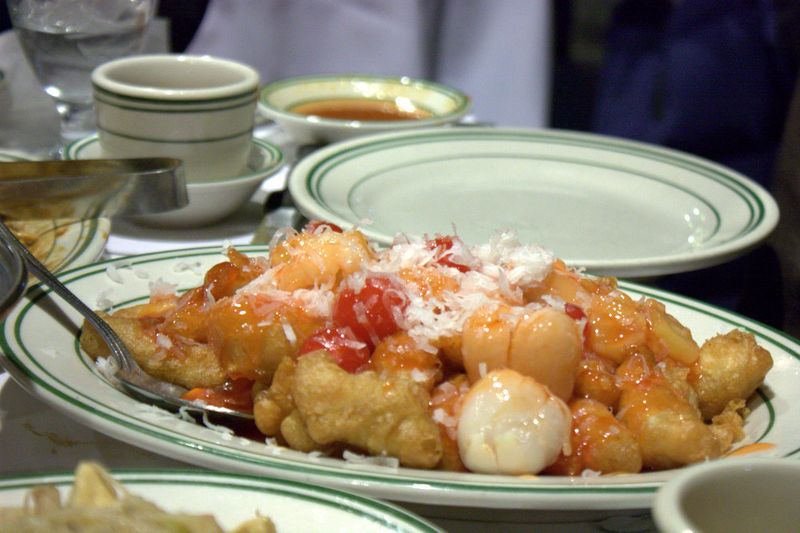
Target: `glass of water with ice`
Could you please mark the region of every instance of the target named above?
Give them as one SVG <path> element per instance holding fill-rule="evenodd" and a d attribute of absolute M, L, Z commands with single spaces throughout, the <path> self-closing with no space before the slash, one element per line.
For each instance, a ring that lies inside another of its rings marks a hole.
<path fill-rule="evenodd" d="M 110 60 L 140 52 L 144 43 L 144 35 L 156 9 L 157 0 L 6 0 L 11 20 L 27 59 L 43 88 L 55 101 L 61 120 L 61 142 L 68 143 L 94 131 L 94 117 L 90 76 L 95 67 Z"/>

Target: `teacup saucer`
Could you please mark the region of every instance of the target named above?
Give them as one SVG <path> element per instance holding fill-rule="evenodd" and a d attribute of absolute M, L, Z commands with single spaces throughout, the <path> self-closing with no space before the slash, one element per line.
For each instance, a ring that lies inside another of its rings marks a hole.
<path fill-rule="evenodd" d="M 284 159 L 281 149 L 272 143 L 259 139 L 253 138 L 250 156 L 246 170 L 239 175 L 210 182 L 196 183 L 187 183 L 190 204 L 180 210 L 137 218 L 137 222 L 153 227 L 164 228 L 193 228 L 209 225 L 220 221 L 231 215 L 249 199 L 263 181 L 279 172 L 283 167 Z M 100 158 L 102 155 L 97 135 L 93 135 L 72 143 L 65 148 L 66 159 L 83 159 Z"/>

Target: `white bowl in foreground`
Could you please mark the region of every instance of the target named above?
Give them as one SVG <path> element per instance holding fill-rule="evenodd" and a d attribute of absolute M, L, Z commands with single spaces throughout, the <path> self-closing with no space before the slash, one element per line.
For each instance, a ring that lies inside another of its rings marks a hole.
<path fill-rule="evenodd" d="M 309 76 L 286 79 L 268 84 L 260 91 L 259 106 L 262 113 L 276 122 L 298 143 L 332 142 L 367 134 L 435 126 L 456 122 L 469 111 L 470 98 L 456 89 L 438 83 L 406 77 L 389 77 L 350 74 L 346 75 Z"/>
<path fill-rule="evenodd" d="M 207 226 L 228 217 L 252 197 L 259 186 L 264 180 L 278 172 L 284 164 L 283 154 L 278 147 L 264 140 L 253 138 L 246 171 L 236 176 L 207 182 L 187 183 L 189 204 L 181 209 L 158 214 L 136 217 L 135 221 L 149 226 L 169 228 L 185 228 Z M 86 159 L 102 157 L 97 135 L 74 142 L 68 146 L 65 153 L 68 159 Z"/>
<path fill-rule="evenodd" d="M 800 494 L 800 461 L 791 459 L 765 459 L 732 458 L 696 465 L 683 470 L 659 490 L 654 501 L 653 516 L 658 529 L 664 533 L 748 533 L 757 531 L 762 533 L 793 532 L 800 531 L 800 506 L 797 501 Z"/>

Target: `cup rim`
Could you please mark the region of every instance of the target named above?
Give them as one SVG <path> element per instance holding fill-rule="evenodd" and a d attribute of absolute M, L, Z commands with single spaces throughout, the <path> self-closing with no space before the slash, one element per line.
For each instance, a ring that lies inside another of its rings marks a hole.
<path fill-rule="evenodd" d="M 728 474 L 735 476 L 758 468 L 784 471 L 788 469 L 793 469 L 800 473 L 800 462 L 789 458 L 761 458 L 731 457 L 720 460 L 715 460 L 688 466 L 661 487 L 656 494 L 652 506 L 652 512 L 654 520 L 657 526 L 665 531 L 688 531 L 696 527 L 682 510 L 684 497 L 687 492 L 702 482 L 716 480 Z"/>
<path fill-rule="evenodd" d="M 209 55 L 175 54 L 143 54 L 116 59 L 102 64 L 92 71 L 91 77 L 92 85 L 105 92 L 133 98 L 159 100 L 210 100 L 252 93 L 257 93 L 260 79 L 259 74 L 253 67 L 237 61 Z M 240 75 L 241 80 L 213 87 L 197 88 L 166 88 L 132 84 L 113 79 L 111 75 L 115 70 L 149 63 L 166 67 L 178 64 L 203 64 L 221 67 Z"/>

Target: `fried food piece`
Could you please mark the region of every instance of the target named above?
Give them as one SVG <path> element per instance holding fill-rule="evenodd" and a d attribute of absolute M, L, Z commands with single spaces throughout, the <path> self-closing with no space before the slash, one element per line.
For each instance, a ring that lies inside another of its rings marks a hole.
<path fill-rule="evenodd" d="M 629 354 L 640 350 L 646 345 L 647 337 L 647 322 L 644 316 L 640 311 L 636 301 L 626 294 L 619 291 L 615 291 L 604 295 L 593 294 L 591 304 L 587 311 L 586 349 L 617 364 L 621 363 Z"/>
<path fill-rule="evenodd" d="M 762 383 L 774 363 L 768 351 L 758 345 L 753 335 L 739 330 L 733 330 L 723 335 L 718 335 L 708 340 L 701 346 L 699 359 L 690 367 L 688 380 L 698 394 L 699 406 L 703 416 L 707 420 L 721 413 L 731 401 L 748 398 Z"/>
<path fill-rule="evenodd" d="M 544 470 L 548 474 L 577 476 L 587 469 L 604 474 L 613 473 L 638 473 L 642 467 L 642 457 L 636 437 L 629 429 L 616 419 L 607 406 L 601 402 L 589 399 L 578 399 L 569 404 L 572 416 L 571 453 L 567 455 L 562 453 L 553 465 Z"/>
<path fill-rule="evenodd" d="M 704 460 L 718 457 L 728 450 L 735 439 L 740 436 L 743 423 L 741 416 L 729 417 L 712 426 L 705 424 L 698 409 L 678 391 L 672 387 L 667 379 L 656 374 L 634 383 L 629 383 L 624 386 L 619 403 L 618 419 L 634 433 L 641 449 L 643 467 L 658 470 L 678 467 Z"/>
<path fill-rule="evenodd" d="M 207 320 L 209 345 L 218 356 L 221 365 L 229 376 L 246 378 L 254 380 L 269 381 L 284 356 L 297 354 L 299 347 L 324 323 L 321 319 L 311 316 L 298 307 L 280 302 L 273 302 L 258 296 L 244 295 L 231 298 L 224 298 L 214 304 L 208 313 Z"/>
<path fill-rule="evenodd" d="M 205 274 L 203 284 L 186 292 L 178 299 L 175 310 L 167 315 L 159 326 L 159 331 L 175 339 L 179 338 L 198 343 L 208 343 L 208 312 L 213 303 L 231 296 L 239 289 L 251 281 L 263 272 L 263 267 L 257 259 L 250 259 L 230 247 L 226 252 L 230 261 L 220 262 L 210 268 Z"/>
<path fill-rule="evenodd" d="M 272 281 L 275 288 L 286 291 L 330 284 L 338 284 L 343 278 L 359 269 L 362 263 L 374 257 L 374 253 L 364 235 L 357 231 L 338 232 L 329 230 L 323 230 L 318 232 L 294 234 L 273 247 L 270 256 L 270 266 L 277 267 Z"/>
<path fill-rule="evenodd" d="M 405 331 L 399 331 L 383 339 L 376 347 L 371 357 L 373 369 L 379 373 L 389 373 L 393 374 L 404 373 L 411 379 L 419 383 L 428 391 L 433 390 L 434 385 L 442 380 L 442 362 L 437 354 L 420 349 L 412 338 Z"/>
<path fill-rule="evenodd" d="M 255 393 L 253 404 L 254 420 L 258 429 L 269 437 L 282 437 L 291 448 L 302 452 L 321 451 L 327 451 L 325 447 L 312 439 L 299 412 L 295 406 L 292 395 L 292 390 L 294 386 L 294 378 L 297 365 L 295 357 L 285 356 L 274 373 L 271 385 L 267 388 L 262 388 Z"/>
<path fill-rule="evenodd" d="M 620 392 L 617 386 L 614 371 L 614 365 L 608 360 L 600 357 L 587 351 L 583 356 L 578 368 L 573 396 L 575 398 L 583 398 L 595 400 L 602 403 L 612 409 L 616 407 Z"/>
<path fill-rule="evenodd" d="M 710 427 L 715 436 L 723 445 L 726 451 L 730 449 L 734 443 L 745 437 L 745 433 L 743 428 L 745 419 L 749 412 L 744 399 L 738 399 L 730 402 L 721 413 L 713 417 L 711 423 Z"/>
<path fill-rule="evenodd" d="M 208 345 L 200 344 L 175 345 L 166 337 L 157 335 L 144 326 L 140 319 L 127 317 L 122 312 L 112 315 L 98 311 L 99 316 L 106 321 L 122 340 L 138 364 L 145 372 L 158 379 L 177 384 L 187 388 L 204 387 L 214 387 L 225 383 L 226 374 L 223 370 L 216 355 Z M 80 339 L 80 345 L 92 358 L 105 357 L 110 354 L 108 347 L 93 327 L 84 322 Z"/>
<path fill-rule="evenodd" d="M 254 420 L 259 431 L 270 437 L 278 436 L 281 430 L 281 423 L 295 408 L 292 398 L 291 391 L 294 384 L 294 375 L 296 367 L 296 360 L 292 357 L 284 357 L 275 372 L 270 387 L 257 391 L 254 398 Z"/>
<path fill-rule="evenodd" d="M 385 379 L 373 372 L 351 374 L 343 370 L 323 350 L 304 355 L 297 360 L 292 395 L 296 408 L 308 431 L 308 435 L 317 443 L 324 445 L 340 442 L 361 448 L 373 455 L 387 455 L 397 457 L 403 466 L 423 468 L 434 468 L 442 456 L 442 445 L 438 427 L 430 417 L 427 392 L 416 383 L 400 375 Z"/>
<path fill-rule="evenodd" d="M 325 447 L 313 439 L 309 433 L 308 429 L 299 411 L 295 409 L 282 419 L 280 426 L 280 430 L 281 434 L 292 449 L 303 452 L 322 451 Z"/>
<path fill-rule="evenodd" d="M 699 347 L 693 338 L 690 330 L 667 312 L 664 304 L 650 298 L 646 298 L 639 302 L 640 309 L 646 319 L 647 325 L 646 341 L 648 347 L 659 361 L 668 357 L 685 365 L 690 365 L 696 361 L 699 356 Z"/>

